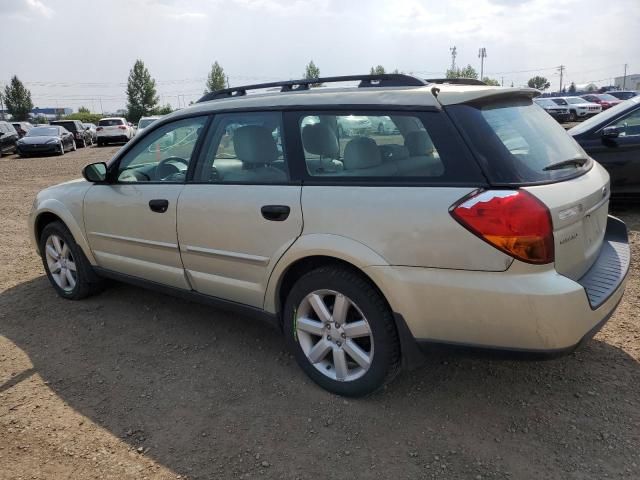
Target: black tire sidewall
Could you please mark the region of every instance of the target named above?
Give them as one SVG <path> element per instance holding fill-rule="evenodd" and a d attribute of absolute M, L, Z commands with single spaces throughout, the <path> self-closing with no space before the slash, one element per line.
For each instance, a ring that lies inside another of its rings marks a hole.
<path fill-rule="evenodd" d="M 61 222 L 54 222 L 45 226 L 40 237 L 39 244 L 43 265 L 47 276 L 52 286 L 62 298 L 74 300 L 84 298 L 89 294 L 91 287 L 89 280 L 91 267 L 81 249 L 76 243 L 68 229 Z M 47 238 L 53 234 L 58 235 L 68 246 L 71 252 L 76 268 L 76 285 L 72 290 L 66 291 L 58 286 L 52 276 L 46 260 L 45 248 Z"/>
<path fill-rule="evenodd" d="M 283 329 L 288 346 L 293 353 L 299 365 L 312 380 L 325 389 L 339 395 L 356 397 L 369 394 L 382 387 L 395 372 L 399 355 L 399 346 L 391 312 L 382 296 L 371 284 L 359 275 L 342 268 L 322 268 L 308 273 L 300 278 L 289 293 L 283 313 Z M 373 334 L 374 351 L 373 362 L 369 369 L 362 377 L 350 382 L 342 382 L 331 379 L 323 374 L 310 363 L 297 340 L 294 329 L 296 310 L 305 296 L 314 291 L 323 289 L 335 290 L 349 297 L 360 309 L 367 319 Z M 393 334 L 389 336 L 390 328 Z"/>

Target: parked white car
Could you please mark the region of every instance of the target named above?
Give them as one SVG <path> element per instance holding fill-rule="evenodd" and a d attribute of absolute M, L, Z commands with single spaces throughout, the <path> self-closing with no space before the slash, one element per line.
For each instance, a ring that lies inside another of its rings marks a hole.
<path fill-rule="evenodd" d="M 129 124 L 125 118 L 121 117 L 111 117 L 107 118 L 104 118 L 99 121 L 97 129 L 97 139 L 98 147 L 109 143 L 122 142 L 128 142 L 135 134 L 134 128 Z"/>
<path fill-rule="evenodd" d="M 135 134 L 136 135 L 140 133 L 146 128 L 156 121 L 157 120 L 161 118 L 161 116 L 149 116 L 147 117 L 141 117 L 139 121 L 138 122 L 137 128 Z"/>
<path fill-rule="evenodd" d="M 559 105 L 568 107 L 570 112 L 570 121 L 575 121 L 579 119 L 584 119 L 602 112 L 602 107 L 595 103 L 589 102 L 580 97 L 572 96 L 567 97 L 554 97 L 549 99 Z"/>

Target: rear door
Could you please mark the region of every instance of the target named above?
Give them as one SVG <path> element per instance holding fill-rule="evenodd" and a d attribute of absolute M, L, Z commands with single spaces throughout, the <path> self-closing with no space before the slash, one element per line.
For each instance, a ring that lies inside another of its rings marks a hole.
<path fill-rule="evenodd" d="M 178 206 L 178 237 L 185 271 L 193 288 L 200 293 L 256 307 L 262 308 L 269 275 L 277 261 L 302 232 L 302 213 L 300 203 L 301 183 L 291 181 L 288 159 L 283 148 L 282 114 L 278 112 L 217 114 L 192 181 L 187 184 L 180 195 Z"/>

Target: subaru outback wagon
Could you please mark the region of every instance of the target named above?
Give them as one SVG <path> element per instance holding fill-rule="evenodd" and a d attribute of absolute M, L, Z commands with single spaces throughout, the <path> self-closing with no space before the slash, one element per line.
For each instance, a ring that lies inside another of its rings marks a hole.
<path fill-rule="evenodd" d="M 126 281 L 177 295 L 259 315 L 279 327 L 300 366 L 317 384 L 337 394 L 355 396 L 370 393 L 392 379 L 400 368 L 419 364 L 422 349 L 438 343 L 549 355 L 567 353 L 594 334 L 611 315 L 622 298 L 630 257 L 625 224 L 609 215 L 609 175 L 578 146 L 553 119 L 531 101 L 538 90 L 485 86 L 479 82 L 431 82 L 404 75 L 377 75 L 300 80 L 227 89 L 209 94 L 196 104 L 156 121 L 105 163 L 89 164 L 83 171 L 84 178 L 48 188 L 37 194 L 28 226 L 52 286 L 63 299 L 80 299 L 100 290 L 104 277 Z M 344 136 L 340 126 L 352 117 L 366 118 L 371 128 Z M 353 86 L 329 87 L 338 82 L 357 81 Z M 394 127 L 379 131 L 380 122 Z"/>

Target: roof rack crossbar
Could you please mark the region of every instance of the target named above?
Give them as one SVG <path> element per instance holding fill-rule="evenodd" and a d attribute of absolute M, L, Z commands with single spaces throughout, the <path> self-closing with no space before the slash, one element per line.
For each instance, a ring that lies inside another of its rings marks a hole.
<path fill-rule="evenodd" d="M 355 75 L 345 76 L 323 77 L 311 79 L 303 79 L 248 85 L 217 90 L 206 94 L 198 100 L 198 103 L 206 101 L 224 98 L 228 98 L 246 95 L 248 90 L 253 90 L 280 87 L 280 92 L 285 92 L 309 90 L 311 86 L 318 84 L 333 83 L 353 81 L 360 81 L 358 88 L 378 87 L 423 86 L 428 84 L 424 80 L 410 75 L 402 74 L 379 74 L 377 75 Z"/>
<path fill-rule="evenodd" d="M 430 79 L 426 79 L 426 82 L 430 83 L 439 84 L 466 85 L 479 85 L 486 86 L 487 84 L 482 81 L 477 79 L 467 78 L 457 77 L 459 78 L 444 78 Z"/>

